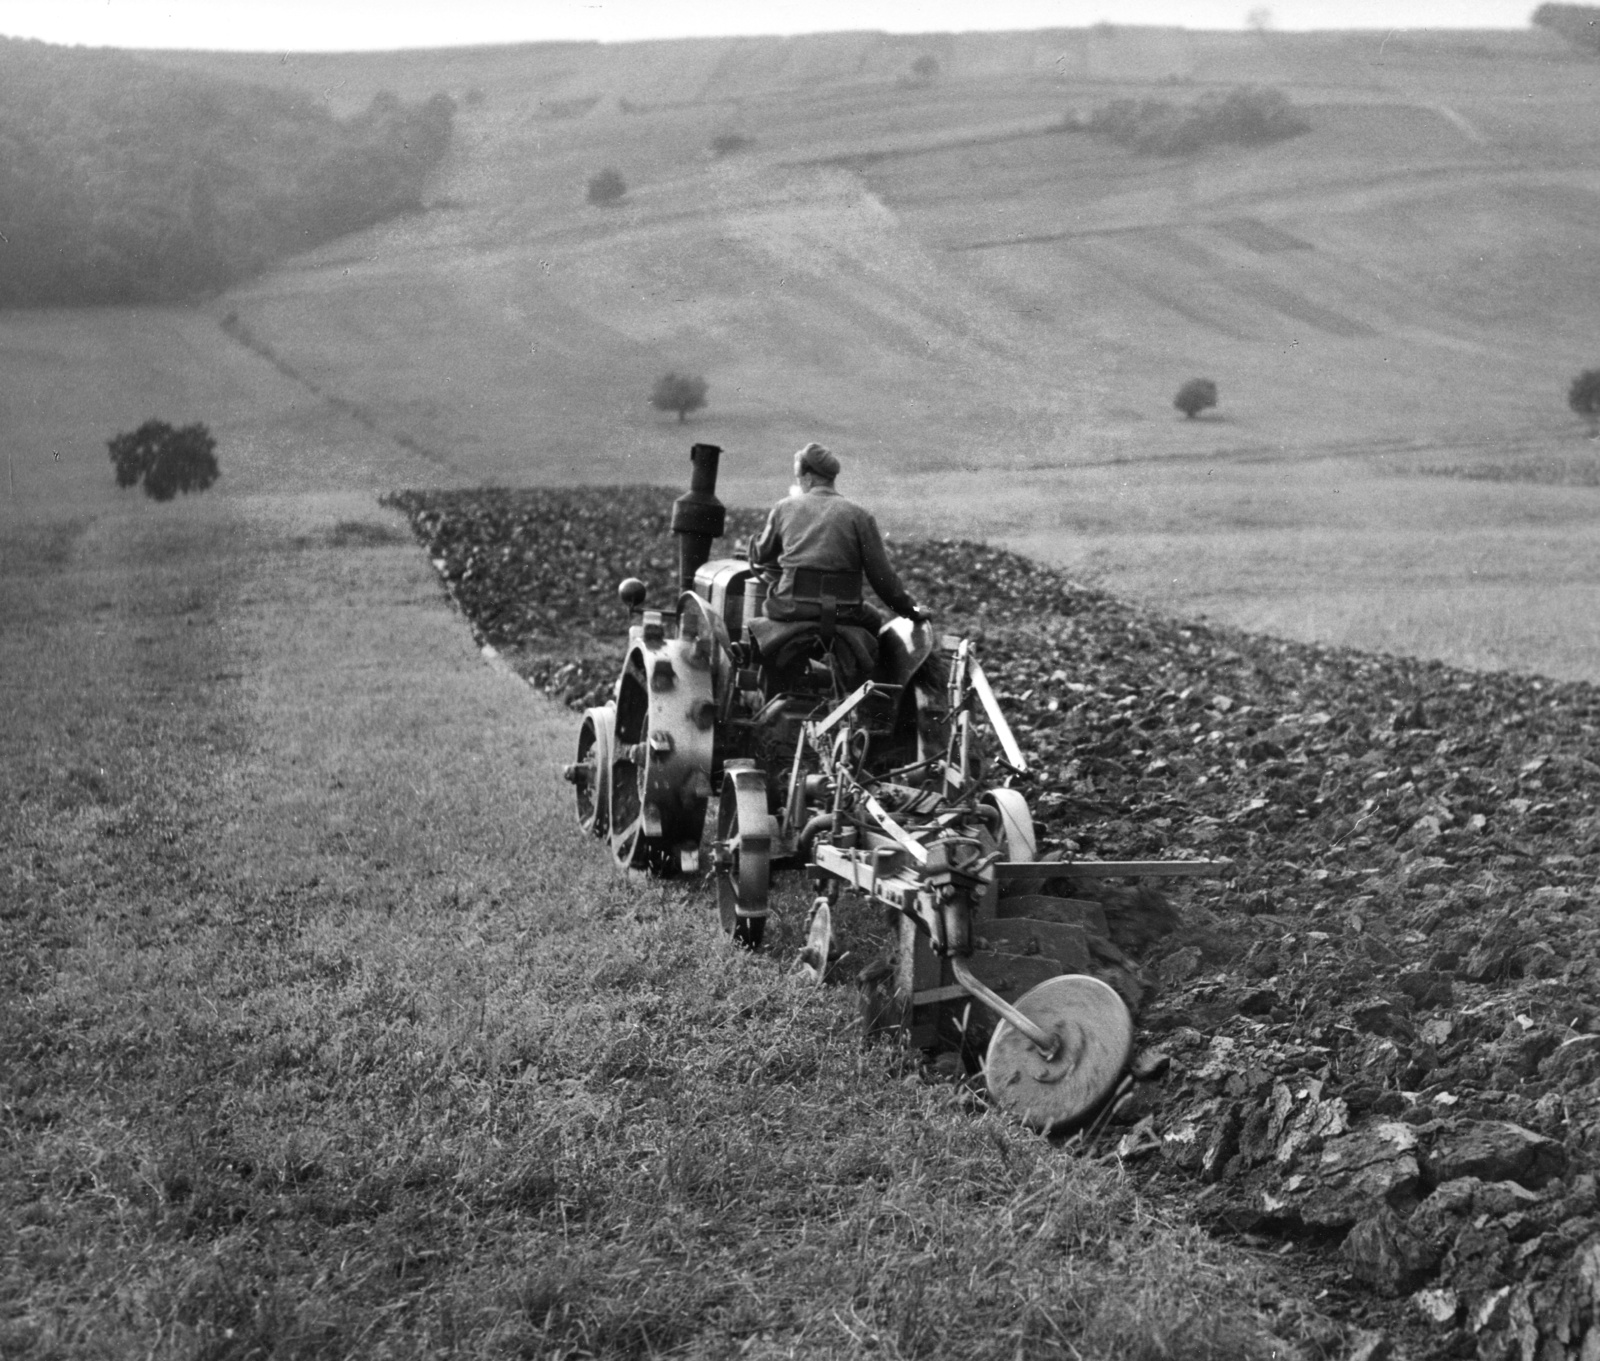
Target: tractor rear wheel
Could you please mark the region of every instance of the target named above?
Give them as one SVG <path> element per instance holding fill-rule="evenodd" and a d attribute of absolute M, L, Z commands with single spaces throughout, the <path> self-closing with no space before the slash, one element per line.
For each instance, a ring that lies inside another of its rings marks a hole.
<path fill-rule="evenodd" d="M 665 828 L 653 830 L 646 824 L 657 743 L 664 739 L 651 728 L 648 680 L 636 662 L 630 662 L 621 679 L 611 754 L 611 775 L 607 782 L 609 798 L 609 838 L 614 861 L 621 869 L 642 869 L 668 876 L 677 870 L 676 844 Z"/>

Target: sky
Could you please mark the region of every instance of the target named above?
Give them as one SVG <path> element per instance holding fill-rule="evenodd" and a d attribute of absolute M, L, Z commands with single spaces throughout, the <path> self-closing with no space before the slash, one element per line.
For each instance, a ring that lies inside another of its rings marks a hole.
<path fill-rule="evenodd" d="M 1333 28 L 1523 28 L 1538 0 L 0 0 L 0 35 L 91 46 L 279 51 L 362 50 L 559 40 L 629 41 L 660 38 L 746 34 L 791 34 L 867 29 L 901 32 L 931 32 L 1079 27 L 1101 22 L 1174 25 L 1197 29 L 1238 29 L 1253 25 L 1286 30 Z"/>

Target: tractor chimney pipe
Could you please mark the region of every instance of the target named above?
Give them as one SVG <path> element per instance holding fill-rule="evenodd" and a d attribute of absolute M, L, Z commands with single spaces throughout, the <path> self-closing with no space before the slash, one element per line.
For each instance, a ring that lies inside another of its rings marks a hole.
<path fill-rule="evenodd" d="M 709 559 L 712 540 L 722 535 L 725 527 L 725 508 L 715 494 L 721 446 L 696 442 L 692 447 L 690 456 L 692 465 L 690 490 L 674 502 L 670 529 L 679 540 L 679 590 L 692 590 L 696 571 Z"/>

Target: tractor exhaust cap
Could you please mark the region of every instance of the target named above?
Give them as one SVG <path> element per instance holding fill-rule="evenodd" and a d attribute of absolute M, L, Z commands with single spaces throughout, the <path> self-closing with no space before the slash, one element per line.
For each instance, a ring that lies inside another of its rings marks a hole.
<path fill-rule="evenodd" d="M 690 490 L 674 502 L 670 529 L 679 540 L 679 591 L 692 590 L 696 571 L 708 560 L 712 541 L 724 533 L 726 510 L 715 493 L 721 447 L 713 444 L 695 443 L 690 452 L 692 467 Z"/>

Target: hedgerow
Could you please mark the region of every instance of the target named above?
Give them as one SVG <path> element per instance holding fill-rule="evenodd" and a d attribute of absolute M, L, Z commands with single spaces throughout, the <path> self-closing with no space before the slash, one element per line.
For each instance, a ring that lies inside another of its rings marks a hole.
<path fill-rule="evenodd" d="M 1261 144 L 1285 139 L 1309 131 L 1311 125 L 1281 91 L 1240 86 L 1223 94 L 1207 94 L 1187 107 L 1156 99 L 1117 99 L 1095 109 L 1083 125 L 1083 129 L 1145 154 L 1176 155 L 1193 154 L 1215 144 Z"/>

